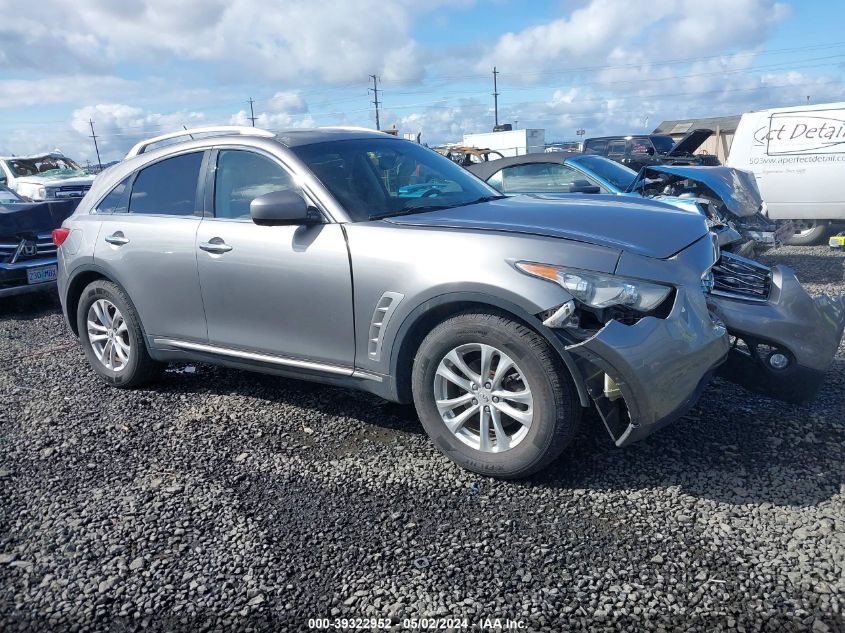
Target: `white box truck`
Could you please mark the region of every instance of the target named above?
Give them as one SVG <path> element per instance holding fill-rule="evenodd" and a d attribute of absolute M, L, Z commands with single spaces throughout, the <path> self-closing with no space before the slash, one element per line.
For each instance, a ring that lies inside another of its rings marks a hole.
<path fill-rule="evenodd" d="M 517 156 L 532 153 L 541 153 L 545 151 L 545 129 L 518 129 L 498 132 L 464 134 L 463 139 L 463 145 L 483 149 L 496 150 L 505 157 Z"/>
<path fill-rule="evenodd" d="M 778 220 L 792 219 L 797 231 L 789 242 L 795 244 L 811 244 L 823 239 L 831 224 L 845 223 L 845 102 L 770 109 L 743 114 L 735 134 L 727 161 L 728 166 L 752 171 L 755 175 L 770 218 Z"/>

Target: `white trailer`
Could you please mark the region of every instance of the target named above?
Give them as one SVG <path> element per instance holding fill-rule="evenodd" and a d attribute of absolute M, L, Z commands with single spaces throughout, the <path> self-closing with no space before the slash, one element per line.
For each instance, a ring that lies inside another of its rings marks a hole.
<path fill-rule="evenodd" d="M 545 151 L 545 129 L 518 129 L 517 130 L 483 133 L 464 134 L 463 139 L 464 145 L 481 149 L 489 149 L 497 151 L 505 157 L 517 156 L 532 153 L 541 153 Z"/>

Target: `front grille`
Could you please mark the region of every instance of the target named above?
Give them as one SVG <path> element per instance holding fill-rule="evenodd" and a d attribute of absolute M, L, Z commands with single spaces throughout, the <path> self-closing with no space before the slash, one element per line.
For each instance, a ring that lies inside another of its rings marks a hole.
<path fill-rule="evenodd" d="M 755 301 L 767 301 L 770 295 L 772 279 L 771 269 L 759 263 L 732 253 L 722 253 L 720 260 L 712 267 L 713 277 L 713 288 L 711 292 L 713 295 Z"/>
<path fill-rule="evenodd" d="M 54 188 L 55 197 L 59 198 L 76 197 L 82 197 L 90 190 L 91 186 L 90 184 L 86 185 L 67 185 Z"/>
<path fill-rule="evenodd" d="M 9 236 L 0 238 L 0 262 L 14 263 L 33 259 L 52 258 L 56 257 L 57 249 L 53 242 L 51 233 L 40 233 L 36 235 L 21 235 Z"/>

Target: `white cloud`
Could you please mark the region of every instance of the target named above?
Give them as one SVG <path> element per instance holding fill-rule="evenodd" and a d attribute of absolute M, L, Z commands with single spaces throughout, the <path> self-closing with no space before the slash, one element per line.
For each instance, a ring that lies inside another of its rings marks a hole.
<path fill-rule="evenodd" d="M 273 5 L 261 0 L 134 0 L 118 3 L 108 0 L 69 3 L 64 0 L 42 0 L 28 6 L 24 15 L 0 25 L 0 67 L 36 69 L 44 73 L 57 74 L 84 69 L 97 70 L 127 62 L 135 64 L 152 61 L 165 64 L 175 58 L 205 63 L 220 76 L 236 81 L 247 79 L 302 80 L 338 83 L 364 79 L 371 73 L 410 80 L 421 77 L 418 50 L 411 34 L 417 3 L 379 0 L 321 0 L 291 0 Z M 13 0 L 0 0 L 0 15 L 20 14 L 11 5 Z"/>
<path fill-rule="evenodd" d="M 510 81 L 532 83 L 548 80 L 544 72 L 565 72 L 574 66 L 601 66 L 605 64 L 656 61 L 705 55 L 732 47 L 748 48 L 761 44 L 770 32 L 788 13 L 787 6 L 771 0 L 654 0 L 642 8 L 625 0 L 591 0 L 587 5 L 573 11 L 569 16 L 502 35 L 482 57 L 476 66 L 477 71 L 487 71 L 494 65 L 509 75 Z"/>

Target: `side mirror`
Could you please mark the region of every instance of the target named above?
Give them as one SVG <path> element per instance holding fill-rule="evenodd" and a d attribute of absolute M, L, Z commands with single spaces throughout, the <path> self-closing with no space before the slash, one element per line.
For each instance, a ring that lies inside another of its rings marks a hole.
<path fill-rule="evenodd" d="M 250 204 L 250 216 L 255 224 L 264 225 L 302 225 L 319 223 L 321 219 L 318 213 L 313 212 L 308 206 L 305 200 L 300 193 L 290 190 L 283 190 L 262 195 L 252 200 Z"/>

